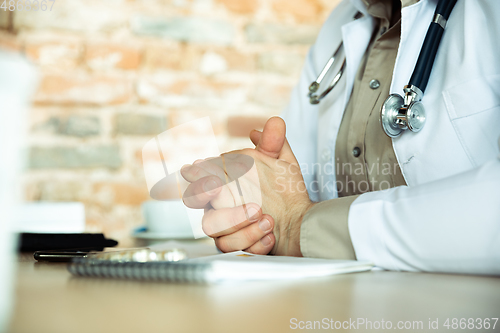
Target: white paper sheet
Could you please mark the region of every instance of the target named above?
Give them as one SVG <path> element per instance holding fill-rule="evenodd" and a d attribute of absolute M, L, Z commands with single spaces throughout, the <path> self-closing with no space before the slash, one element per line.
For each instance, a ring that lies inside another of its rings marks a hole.
<path fill-rule="evenodd" d="M 208 279 L 210 282 L 231 281 L 262 280 L 285 279 L 298 279 L 312 277 L 318 277 L 371 270 L 374 265 L 370 262 L 365 261 L 343 260 L 335 260 L 311 258 L 305 258 L 281 256 L 265 256 L 252 254 L 240 251 L 230 253 L 188 260 L 192 262 L 211 262 L 213 267 Z"/>

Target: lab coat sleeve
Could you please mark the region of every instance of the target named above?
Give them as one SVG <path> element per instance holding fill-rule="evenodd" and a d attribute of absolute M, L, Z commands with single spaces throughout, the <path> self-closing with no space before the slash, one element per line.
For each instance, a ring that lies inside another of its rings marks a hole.
<path fill-rule="evenodd" d="M 445 179 L 412 187 L 399 187 L 383 191 L 363 194 L 352 203 L 349 213 L 348 227 L 357 259 L 372 261 L 375 265 L 388 270 L 486 274 L 500 274 L 500 160 L 494 160 L 476 169 Z"/>

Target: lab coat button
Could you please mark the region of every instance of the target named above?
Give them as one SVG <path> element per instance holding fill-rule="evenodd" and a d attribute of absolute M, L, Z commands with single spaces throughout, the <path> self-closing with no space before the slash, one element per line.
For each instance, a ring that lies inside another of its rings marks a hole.
<path fill-rule="evenodd" d="M 359 157 L 361 154 L 361 149 L 359 147 L 355 147 L 352 151 L 353 156 L 355 157 Z"/>
<path fill-rule="evenodd" d="M 376 90 L 374 89 L 378 89 L 380 86 L 380 82 L 378 80 L 374 79 L 369 82 L 369 84 L 370 88 Z"/>

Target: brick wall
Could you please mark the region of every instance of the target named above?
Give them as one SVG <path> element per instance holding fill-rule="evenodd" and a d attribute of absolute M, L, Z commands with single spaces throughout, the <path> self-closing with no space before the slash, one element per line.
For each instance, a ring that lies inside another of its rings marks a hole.
<path fill-rule="evenodd" d="M 269 116 L 278 114 L 286 104 L 291 89 L 296 82 L 306 53 L 326 16 L 339 1 L 334 0 L 56 0 L 52 12 L 0 11 L 0 47 L 22 52 L 40 69 L 41 79 L 29 120 L 29 166 L 24 178 L 24 192 L 27 200 L 80 201 L 86 205 L 88 231 L 104 231 L 110 236 L 120 238 L 128 234 L 131 228 L 142 223 L 140 204 L 149 199 L 142 169 L 141 148 L 151 137 L 181 123 L 208 115 L 211 119 L 221 151 L 252 146 L 247 136 L 250 129 L 261 126 Z"/>

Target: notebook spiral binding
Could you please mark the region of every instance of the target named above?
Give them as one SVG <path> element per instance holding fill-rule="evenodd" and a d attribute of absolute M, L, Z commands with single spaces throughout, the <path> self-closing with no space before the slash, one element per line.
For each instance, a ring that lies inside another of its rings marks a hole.
<path fill-rule="evenodd" d="M 95 277 L 99 277 L 153 281 L 186 282 L 202 283 L 206 282 L 210 282 L 211 265 L 207 263 L 160 262 L 120 262 L 108 260 L 91 260 L 83 258 L 78 258 L 68 265 L 68 271 L 72 274 L 78 276 Z"/>

